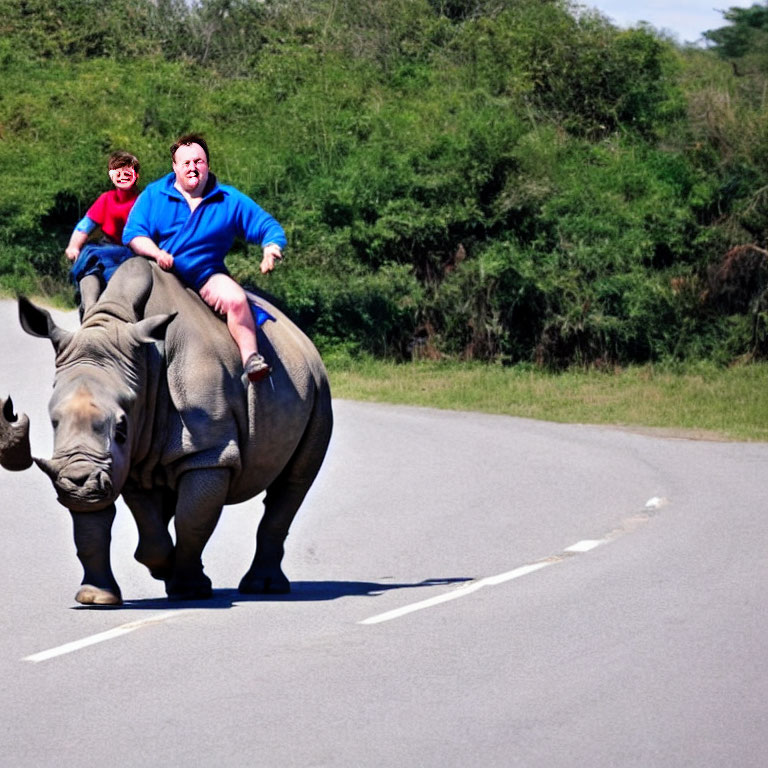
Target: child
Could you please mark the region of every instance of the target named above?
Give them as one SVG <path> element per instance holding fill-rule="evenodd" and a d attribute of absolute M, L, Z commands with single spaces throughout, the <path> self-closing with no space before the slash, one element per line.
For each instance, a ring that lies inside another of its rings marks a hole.
<path fill-rule="evenodd" d="M 130 211 L 139 193 L 136 187 L 140 166 L 136 156 L 124 151 L 116 151 L 109 157 L 108 172 L 114 188 L 100 195 L 74 229 L 65 252 L 68 259 L 73 262 L 70 274 L 74 283 L 78 286 L 81 313 L 99 297 L 106 283 L 120 264 L 134 255 L 130 249 L 122 245 L 122 233 Z M 104 236 L 97 242 L 86 244 L 90 234 L 99 225 Z"/>

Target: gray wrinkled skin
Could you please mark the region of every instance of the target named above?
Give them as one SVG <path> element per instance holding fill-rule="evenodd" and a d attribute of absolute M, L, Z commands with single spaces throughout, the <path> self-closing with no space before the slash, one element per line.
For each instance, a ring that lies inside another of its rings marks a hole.
<path fill-rule="evenodd" d="M 260 350 L 274 367 L 270 379 L 244 389 L 240 357 L 222 318 L 215 315 L 193 291 L 183 288 L 176 278 L 143 259 L 134 257 L 120 267 L 97 302 L 87 309 L 78 332 L 70 333 L 57 327 L 48 313 L 21 299 L 19 303 L 21 325 L 29 334 L 50 339 L 56 351 L 56 375 L 49 410 L 54 432 L 53 457 L 34 460 L 52 480 L 59 501 L 72 512 L 76 548 L 84 570 L 83 583 L 75 599 L 84 604 L 119 604 L 122 598 L 110 566 L 109 550 L 115 499 L 122 494 L 136 521 L 140 540 L 135 556 L 157 578 L 165 581 L 167 594 L 175 598 L 199 598 L 211 596 L 211 584 L 202 567 L 201 553 L 217 522 L 223 505 L 242 502 L 266 490 L 264 515 L 258 528 L 255 558 L 238 586 L 245 593 L 289 592 L 291 587 L 281 568 L 284 541 L 292 521 L 322 463 L 332 431 L 331 396 L 325 369 L 312 343 L 288 318 L 266 301 L 260 302 L 278 321 L 268 321 L 259 332 Z M 12 442 L 5 438 L 10 422 L 0 425 L 0 448 Z M 176 545 L 167 531 L 170 519 L 175 517 Z"/>

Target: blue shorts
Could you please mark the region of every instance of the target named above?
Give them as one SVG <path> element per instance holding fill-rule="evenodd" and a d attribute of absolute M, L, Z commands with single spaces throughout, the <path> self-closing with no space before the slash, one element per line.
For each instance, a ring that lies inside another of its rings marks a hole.
<path fill-rule="evenodd" d="M 117 268 L 125 261 L 135 255 L 129 247 L 110 243 L 90 243 L 83 248 L 71 268 L 70 275 L 74 283 L 78 284 L 84 277 L 95 274 L 105 283 L 110 279 Z"/>

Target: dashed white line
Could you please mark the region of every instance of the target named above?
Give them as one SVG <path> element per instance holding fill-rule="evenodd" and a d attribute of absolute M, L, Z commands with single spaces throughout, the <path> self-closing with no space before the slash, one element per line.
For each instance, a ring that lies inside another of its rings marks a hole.
<path fill-rule="evenodd" d="M 372 625 L 396 619 L 411 613 L 465 597 L 485 587 L 494 586 L 514 580 L 538 571 L 550 565 L 563 561 L 568 556 L 586 553 L 619 537 L 636 529 L 639 523 L 647 522 L 648 515 L 630 517 L 619 527 L 603 538 L 581 540 L 568 547 L 559 555 L 518 567 L 510 571 L 477 580 L 472 583 L 443 594 L 364 619 L 358 623 L 364 625 Z M 187 612 L 187 610 L 175 610 L 121 625 L 112 629 L 24 657 L 22 661 L 38 663 L 77 651 L 96 644 L 117 638 L 146 626 L 163 622 Z M 668 499 L 661 497 L 651 497 L 644 508 L 649 511 L 658 509 L 668 503 Z"/>
<path fill-rule="evenodd" d="M 607 539 L 601 539 L 597 540 L 582 540 L 564 549 L 564 551 L 574 553 L 584 553 L 590 551 L 603 544 L 607 543 Z"/>
<path fill-rule="evenodd" d="M 454 589 L 446 593 L 373 616 L 357 623 L 364 625 L 373 625 L 396 619 L 411 613 L 433 607 L 440 604 L 465 597 L 487 586 L 495 586 L 528 575 L 555 563 L 562 562 L 568 557 L 589 552 L 637 529 L 638 525 L 648 521 L 651 510 L 656 510 L 668 503 L 667 499 L 659 497 L 651 497 L 643 508 L 649 512 L 628 518 L 618 527 L 602 538 L 581 540 L 567 547 L 558 555 L 516 568 L 510 571 L 477 580 L 465 586 Z"/>
<path fill-rule="evenodd" d="M 415 603 L 374 616 L 359 622 L 365 625 L 380 623 L 401 617 L 410 613 L 432 607 L 439 604 L 464 597 L 487 586 L 492 586 L 524 576 L 557 562 L 557 560 L 547 560 L 520 567 L 508 572 L 475 581 L 468 585 L 453 590 L 438 596 Z"/>
<path fill-rule="evenodd" d="M 176 610 L 128 623 L 97 634 L 24 657 L 21 661 L 27 661 L 33 663 L 39 663 L 60 656 L 77 651 L 89 646 L 110 640 L 124 635 L 146 626 L 163 622 L 187 612 L 187 610 Z"/>

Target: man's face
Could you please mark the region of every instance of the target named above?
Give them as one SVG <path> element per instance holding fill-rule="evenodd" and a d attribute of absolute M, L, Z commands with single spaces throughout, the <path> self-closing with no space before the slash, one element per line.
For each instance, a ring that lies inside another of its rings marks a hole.
<path fill-rule="evenodd" d="M 176 182 L 180 189 L 190 194 L 202 194 L 208 178 L 208 165 L 204 149 L 199 145 L 194 143 L 189 145 L 183 145 L 176 150 L 172 165 L 176 178 Z"/>

